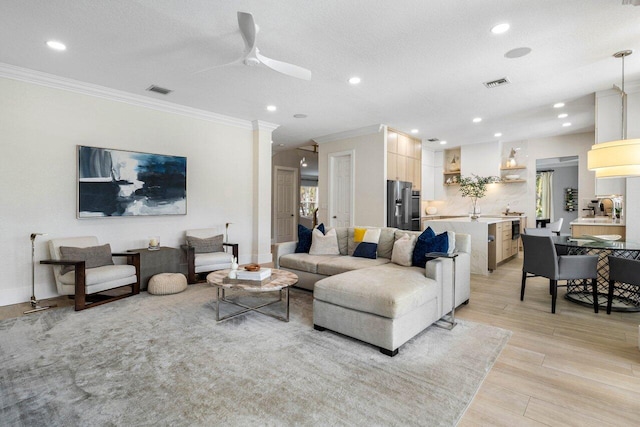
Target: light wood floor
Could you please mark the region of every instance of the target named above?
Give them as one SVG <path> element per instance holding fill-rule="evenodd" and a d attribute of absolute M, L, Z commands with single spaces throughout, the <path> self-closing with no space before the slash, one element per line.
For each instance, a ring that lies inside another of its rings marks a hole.
<path fill-rule="evenodd" d="M 502 266 L 489 276 L 472 276 L 471 303 L 456 311 L 457 317 L 504 328 L 513 331 L 512 337 L 490 372 L 459 426 L 623 426 L 640 425 L 640 351 L 638 347 L 638 326 L 640 322 L 640 313 L 593 313 L 593 309 L 574 304 L 559 297 L 556 315 L 551 314 L 547 280 L 537 278 L 528 279 L 524 303 L 519 301 L 521 259 L 516 259 Z M 0 319 L 19 316 L 30 307 L 29 303 L 0 307 Z M 66 296 L 51 301 L 61 306 L 73 304 Z"/>
<path fill-rule="evenodd" d="M 458 317 L 511 330 L 513 335 L 490 372 L 459 426 L 489 425 L 494 426 L 640 426 L 640 351 L 638 347 L 638 326 L 640 322 L 640 313 L 614 313 L 607 315 L 605 310 L 595 314 L 592 309 L 559 298 L 556 313 L 551 315 L 551 302 L 547 280 L 539 278 L 528 279 L 524 302 L 519 301 L 522 260 L 516 259 L 500 267 L 489 276 L 472 276 L 471 300 L 469 305 L 456 311 Z M 564 295 L 564 288 L 560 288 L 559 294 Z"/>

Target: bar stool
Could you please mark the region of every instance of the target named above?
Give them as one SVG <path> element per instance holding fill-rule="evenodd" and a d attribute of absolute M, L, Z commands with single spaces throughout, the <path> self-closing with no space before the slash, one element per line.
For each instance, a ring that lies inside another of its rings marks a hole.
<path fill-rule="evenodd" d="M 640 286 L 640 260 L 636 260 L 616 257 L 612 256 L 608 256 L 609 270 L 609 284 L 607 306 L 607 314 L 611 313 L 613 297 L 614 285 L 615 282 L 620 282 L 636 286 Z"/>

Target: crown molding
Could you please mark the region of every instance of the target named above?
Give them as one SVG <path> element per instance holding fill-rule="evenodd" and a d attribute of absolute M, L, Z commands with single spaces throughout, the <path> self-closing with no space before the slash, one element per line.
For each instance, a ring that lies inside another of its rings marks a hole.
<path fill-rule="evenodd" d="M 21 81 L 57 89 L 69 91 L 86 95 L 155 110 L 213 122 L 245 129 L 252 129 L 252 123 L 249 121 L 207 111 L 160 100 L 88 83 L 62 77 L 29 69 L 19 67 L 4 63 L 0 63 L 0 77 Z"/>
<path fill-rule="evenodd" d="M 254 131 L 268 131 L 272 132 L 280 126 L 280 125 L 267 122 L 259 120 L 255 120 L 251 122 Z"/>
<path fill-rule="evenodd" d="M 315 138 L 312 140 L 318 144 L 319 144 L 361 136 L 366 135 L 374 134 L 382 132 L 384 128 L 384 124 L 378 124 L 351 130 L 332 134 Z"/>

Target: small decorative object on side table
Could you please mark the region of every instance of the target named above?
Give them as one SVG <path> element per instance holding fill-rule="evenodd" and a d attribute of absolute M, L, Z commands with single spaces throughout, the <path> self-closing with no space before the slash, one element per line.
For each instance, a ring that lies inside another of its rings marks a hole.
<path fill-rule="evenodd" d="M 431 252 L 424 255 L 428 258 L 434 259 L 441 258 L 447 258 L 452 259 L 452 273 L 452 308 L 450 314 L 450 319 L 447 319 L 443 316 L 438 322 L 434 323 L 437 326 L 442 328 L 451 330 L 455 327 L 457 323 L 455 320 L 455 309 L 456 305 L 455 296 L 455 275 L 456 259 L 459 253 L 454 253 L 450 254 L 445 252 Z"/>
<path fill-rule="evenodd" d="M 160 248 L 160 238 L 157 236 L 150 236 L 149 239 L 148 250 L 159 250 Z"/>

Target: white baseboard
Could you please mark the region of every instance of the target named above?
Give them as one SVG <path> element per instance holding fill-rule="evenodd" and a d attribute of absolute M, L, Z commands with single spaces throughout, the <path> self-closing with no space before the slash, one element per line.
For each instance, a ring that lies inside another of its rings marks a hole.
<path fill-rule="evenodd" d="M 1 290 L 0 291 L 0 306 L 6 306 L 30 301 L 31 297 L 31 286 L 27 287 L 19 287 Z M 36 289 L 36 296 L 38 300 L 56 297 L 58 296 L 57 292 L 53 291 L 40 290 Z"/>

